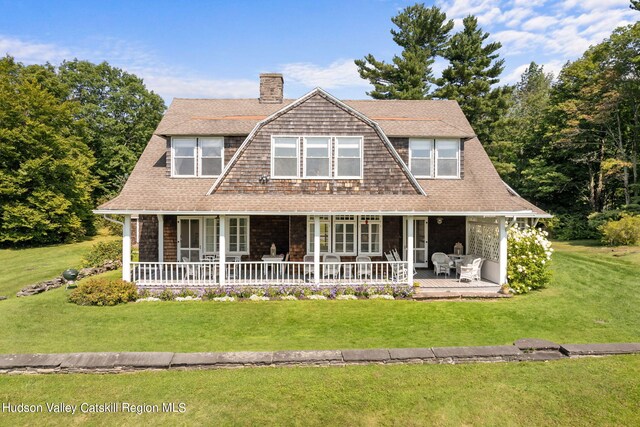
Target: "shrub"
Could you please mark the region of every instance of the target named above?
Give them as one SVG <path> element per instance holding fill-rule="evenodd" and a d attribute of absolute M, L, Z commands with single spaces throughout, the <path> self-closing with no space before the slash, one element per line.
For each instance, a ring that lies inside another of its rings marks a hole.
<path fill-rule="evenodd" d="M 516 293 L 525 293 L 531 290 L 540 289 L 547 285 L 550 279 L 550 274 L 548 266 L 553 250 L 550 243 L 547 238 L 548 233 L 534 228 L 519 229 L 514 227 L 509 230 L 508 235 L 508 258 L 507 273 L 509 285 Z"/>
<path fill-rule="evenodd" d="M 136 300 L 138 297 L 138 292 L 134 283 L 128 282 L 121 280 L 112 280 L 101 278 L 93 278 L 79 282 L 78 287 L 71 292 L 69 296 L 69 301 L 79 305 L 111 306 Z"/>
<path fill-rule="evenodd" d="M 159 294 L 155 296 L 163 301 L 171 301 L 175 300 L 176 296 L 173 290 L 166 288 L 161 292 Z"/>
<path fill-rule="evenodd" d="M 603 243 L 613 246 L 622 245 L 634 245 L 640 243 L 640 216 L 635 216 L 623 215 L 621 219 L 616 221 L 610 221 L 601 226 L 602 238 Z"/>
<path fill-rule="evenodd" d="M 122 261 L 122 250 L 120 241 L 111 241 L 109 242 L 99 242 L 93 245 L 89 253 L 83 258 L 82 267 L 99 267 L 110 261 Z"/>
<path fill-rule="evenodd" d="M 198 293 L 193 290 L 185 288 L 180 291 L 177 296 L 182 298 L 191 297 L 198 297 Z"/>
<path fill-rule="evenodd" d="M 598 230 L 590 226 L 586 214 L 557 214 L 554 218 L 545 221 L 545 225 L 553 237 L 559 240 L 570 240 L 591 239 L 598 238 L 599 236 Z"/>

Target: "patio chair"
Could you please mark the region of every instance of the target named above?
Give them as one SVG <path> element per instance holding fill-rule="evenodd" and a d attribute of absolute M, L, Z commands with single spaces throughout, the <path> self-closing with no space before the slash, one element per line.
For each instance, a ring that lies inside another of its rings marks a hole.
<path fill-rule="evenodd" d="M 458 281 L 467 280 L 472 281 L 479 280 L 480 274 L 480 267 L 482 262 L 482 258 L 475 258 L 471 264 L 472 265 L 467 265 L 461 266 L 460 271 L 460 275 Z"/>
<path fill-rule="evenodd" d="M 323 278 L 331 277 L 332 278 L 339 278 L 340 274 L 340 264 L 341 260 L 338 255 L 330 254 L 326 254 L 323 258 L 323 263 L 332 263 L 330 264 L 324 265 L 323 272 Z"/>
<path fill-rule="evenodd" d="M 466 265 L 470 265 L 473 261 L 476 258 L 472 255 L 465 255 L 460 261 L 455 263 L 456 265 L 456 274 L 458 278 L 460 274 L 460 270 L 461 266 Z"/>
<path fill-rule="evenodd" d="M 384 253 L 386 260 L 391 263 L 391 278 L 393 282 L 403 282 L 407 280 L 408 274 L 407 268 L 401 264 L 397 264 L 394 256 L 391 251 L 388 253 Z"/>
<path fill-rule="evenodd" d="M 437 252 L 432 255 L 431 260 L 434 266 L 434 273 L 436 277 L 441 273 L 448 277 L 450 273 L 450 270 L 453 265 L 453 263 L 449 257 L 445 254 L 441 252 Z"/>
<path fill-rule="evenodd" d="M 312 254 L 307 254 L 303 256 L 304 270 L 304 280 L 307 281 L 311 281 L 314 277 L 314 255 Z"/>
<path fill-rule="evenodd" d="M 392 254 L 395 259 L 395 261 L 402 261 L 402 260 L 396 248 L 393 248 L 391 251 Z M 414 268 L 413 270 L 414 276 L 417 275 L 417 271 L 415 267 Z M 414 261 L 415 263 L 415 260 Z"/>
<path fill-rule="evenodd" d="M 372 267 L 371 258 L 368 256 L 357 256 L 356 259 L 357 276 L 361 279 L 372 278 Z"/>
<path fill-rule="evenodd" d="M 186 264 L 185 265 L 184 267 L 185 267 L 182 271 L 184 275 L 187 279 L 195 279 L 197 276 L 196 268 L 195 267 L 190 261 L 188 257 L 182 257 L 182 263 Z"/>
<path fill-rule="evenodd" d="M 241 260 L 241 256 L 225 256 L 226 270 L 226 277 L 229 279 L 239 279 L 239 274 L 240 268 L 239 264 Z"/>

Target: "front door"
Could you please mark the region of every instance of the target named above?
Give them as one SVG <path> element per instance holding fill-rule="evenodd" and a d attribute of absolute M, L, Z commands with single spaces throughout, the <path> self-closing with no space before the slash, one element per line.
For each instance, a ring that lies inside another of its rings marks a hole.
<path fill-rule="evenodd" d="M 180 218 L 178 221 L 178 252 L 180 262 L 196 262 L 200 261 L 200 220 L 197 218 Z"/>
<path fill-rule="evenodd" d="M 417 268 L 428 268 L 428 218 L 425 217 L 421 218 L 414 218 L 414 266 Z M 407 225 L 405 220 L 404 232 L 405 252 L 405 260 L 406 258 L 406 254 L 407 248 L 406 244 L 407 240 Z"/>

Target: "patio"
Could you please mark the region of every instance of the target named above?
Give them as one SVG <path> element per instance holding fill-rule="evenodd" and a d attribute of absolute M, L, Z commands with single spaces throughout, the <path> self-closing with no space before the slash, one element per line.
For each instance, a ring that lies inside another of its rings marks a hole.
<path fill-rule="evenodd" d="M 431 293 L 437 293 L 450 292 L 455 295 L 468 292 L 475 293 L 489 293 L 493 294 L 498 292 L 500 288 L 499 285 L 484 278 L 477 281 L 459 281 L 454 273 L 447 277 L 443 275 L 436 276 L 432 269 L 417 269 L 413 280 L 421 285 L 417 291 L 418 294 Z"/>

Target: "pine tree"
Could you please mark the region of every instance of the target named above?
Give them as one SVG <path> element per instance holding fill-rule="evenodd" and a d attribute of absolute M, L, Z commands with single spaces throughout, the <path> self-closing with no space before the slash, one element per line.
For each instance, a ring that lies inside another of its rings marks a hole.
<path fill-rule="evenodd" d="M 640 0 L 631 0 L 630 8 L 634 10 L 640 11 Z"/>
<path fill-rule="evenodd" d="M 443 72 L 441 78 L 437 80 L 438 88 L 434 93 L 434 97 L 457 100 L 481 141 L 485 143 L 491 142 L 494 124 L 504 113 L 508 106 L 508 98 L 511 88 L 507 87 L 491 88 L 499 82 L 499 77 L 504 68 L 504 60 L 500 59 L 497 52 L 501 47 L 500 42 L 484 43 L 490 35 L 478 27 L 477 19 L 470 15 L 463 19 L 463 29 L 452 36 L 442 56 L 449 61 L 449 65 Z"/>
<path fill-rule="evenodd" d="M 446 14 L 437 7 L 425 8 L 424 4 L 416 4 L 406 8 L 391 20 L 399 28 L 391 31 L 394 42 L 403 49 L 400 56 L 395 55 L 390 63 L 377 60 L 371 53 L 360 60 L 355 61 L 361 78 L 369 80 L 375 89 L 367 94 L 375 99 L 423 99 L 429 97 L 431 84 L 434 80 L 432 69 L 435 58 L 442 50 L 454 25 L 452 20 L 447 21 Z"/>

